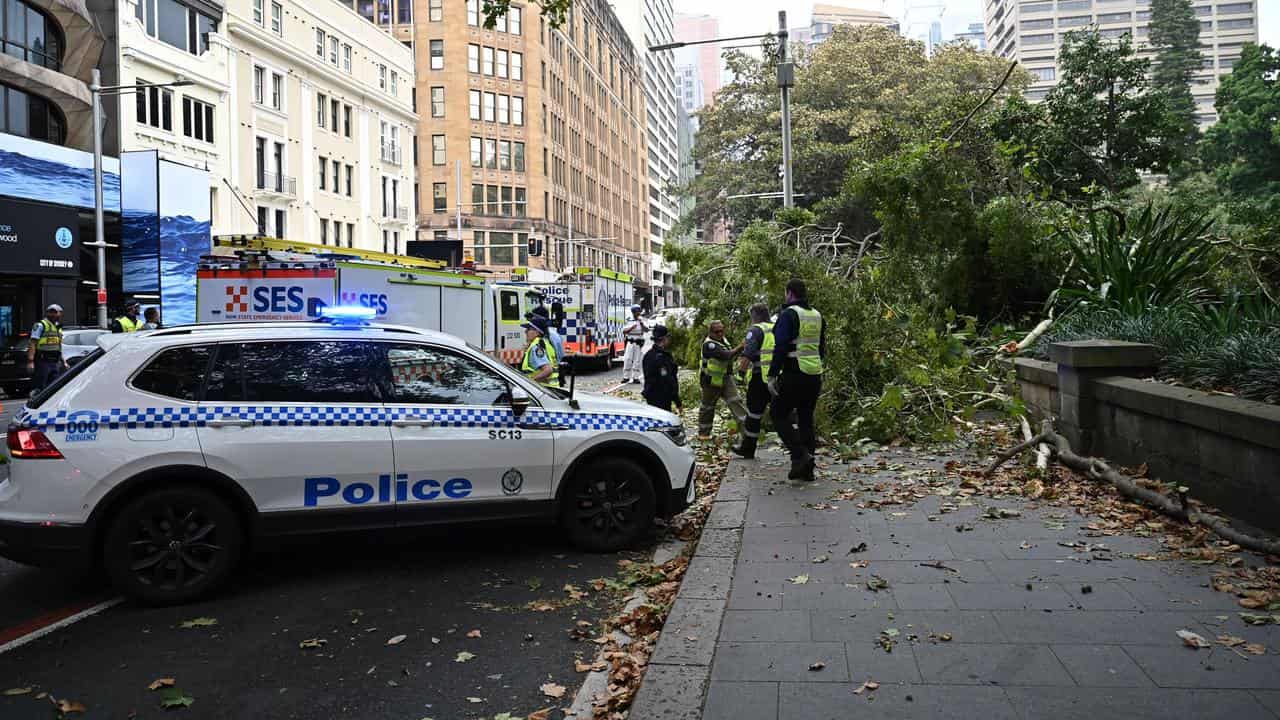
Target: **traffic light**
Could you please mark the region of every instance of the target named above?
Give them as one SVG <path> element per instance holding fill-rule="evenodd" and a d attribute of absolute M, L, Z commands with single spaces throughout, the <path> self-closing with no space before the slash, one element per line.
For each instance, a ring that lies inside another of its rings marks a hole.
<path fill-rule="evenodd" d="M 542 237 L 530 236 L 527 242 L 528 256 L 535 257 L 542 255 L 543 245 Z"/>

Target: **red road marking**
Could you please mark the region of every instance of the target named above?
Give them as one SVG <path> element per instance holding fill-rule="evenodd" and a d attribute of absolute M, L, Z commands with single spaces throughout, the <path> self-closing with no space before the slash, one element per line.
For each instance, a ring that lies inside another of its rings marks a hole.
<path fill-rule="evenodd" d="M 43 615 L 9 628 L 0 629 L 0 646 L 2 646 L 65 620 L 73 616 L 86 611 L 104 601 L 106 597 L 98 597 L 80 602 Z"/>

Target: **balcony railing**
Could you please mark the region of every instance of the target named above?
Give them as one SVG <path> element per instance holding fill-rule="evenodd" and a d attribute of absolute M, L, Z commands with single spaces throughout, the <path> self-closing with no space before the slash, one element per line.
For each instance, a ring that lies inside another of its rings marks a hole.
<path fill-rule="evenodd" d="M 257 190 L 289 196 L 296 196 L 296 179 L 291 177 L 274 173 L 260 172 L 257 177 Z"/>
<path fill-rule="evenodd" d="M 401 147 L 384 143 L 381 146 L 381 161 L 401 165 Z"/>

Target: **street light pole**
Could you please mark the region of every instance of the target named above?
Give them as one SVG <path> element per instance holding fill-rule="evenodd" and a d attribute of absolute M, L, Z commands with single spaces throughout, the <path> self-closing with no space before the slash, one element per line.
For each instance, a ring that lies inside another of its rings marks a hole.
<path fill-rule="evenodd" d="M 785 11 L 778 11 L 779 25 L 778 37 L 779 49 L 779 61 L 777 71 L 778 85 L 780 89 L 783 167 L 783 207 L 790 208 L 794 206 L 792 167 L 792 147 L 790 101 L 790 89 L 794 84 L 794 64 L 788 60 L 788 31 Z"/>
<path fill-rule="evenodd" d="M 95 208 L 95 245 L 97 252 L 97 324 L 100 329 L 108 329 L 108 317 L 106 299 L 106 270 L 104 212 L 101 99 L 100 70 L 93 67 L 90 88 L 92 99 Z"/>

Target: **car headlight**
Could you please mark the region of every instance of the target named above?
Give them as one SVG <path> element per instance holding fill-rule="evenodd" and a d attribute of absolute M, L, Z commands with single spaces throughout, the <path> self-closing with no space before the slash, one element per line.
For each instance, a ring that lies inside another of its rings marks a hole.
<path fill-rule="evenodd" d="M 655 426 L 649 429 L 651 432 L 659 432 L 665 435 L 671 442 L 677 446 L 684 446 L 687 442 L 686 434 L 683 425 L 676 424 L 666 425 Z"/>

